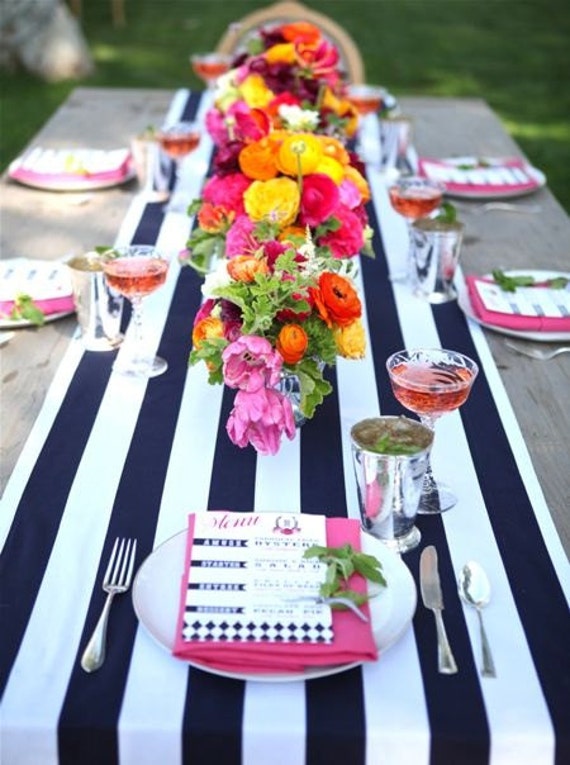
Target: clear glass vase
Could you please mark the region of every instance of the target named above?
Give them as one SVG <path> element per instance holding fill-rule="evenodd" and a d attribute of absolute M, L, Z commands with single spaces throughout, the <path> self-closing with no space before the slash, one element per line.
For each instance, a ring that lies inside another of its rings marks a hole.
<path fill-rule="evenodd" d="M 301 390 L 299 378 L 295 373 L 287 371 L 282 371 L 280 380 L 276 387 L 277 391 L 289 400 L 292 406 L 295 424 L 297 428 L 301 427 L 307 420 L 301 409 Z"/>

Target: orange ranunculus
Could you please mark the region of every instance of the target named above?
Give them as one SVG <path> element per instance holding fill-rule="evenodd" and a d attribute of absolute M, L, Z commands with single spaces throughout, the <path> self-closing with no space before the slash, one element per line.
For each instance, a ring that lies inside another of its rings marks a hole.
<path fill-rule="evenodd" d="M 308 346 L 308 337 L 304 329 L 298 324 L 285 324 L 280 331 L 276 343 L 276 348 L 282 357 L 285 363 L 292 365 L 297 363 L 303 358 Z"/>
<path fill-rule="evenodd" d="M 344 177 L 354 183 L 360 194 L 363 202 L 368 202 L 371 197 L 370 189 L 367 181 L 357 169 L 352 166 L 344 167 Z"/>
<path fill-rule="evenodd" d="M 340 185 L 344 177 L 344 168 L 337 160 L 329 156 L 323 155 L 320 160 L 315 170 L 315 173 L 320 173 L 326 175 L 332 179 L 336 185 Z"/>
<path fill-rule="evenodd" d="M 277 157 L 277 165 L 279 170 L 286 175 L 297 177 L 300 171 L 303 176 L 314 172 L 323 154 L 323 148 L 320 139 L 315 135 L 307 133 L 300 133 L 287 135 L 280 146 Z"/>
<path fill-rule="evenodd" d="M 279 233 L 278 238 L 279 241 L 285 244 L 290 244 L 295 248 L 297 248 L 303 244 L 306 240 L 306 227 L 295 225 L 291 225 L 286 227 Z"/>
<path fill-rule="evenodd" d="M 241 171 L 249 178 L 256 180 L 268 180 L 277 176 L 278 172 L 276 161 L 276 157 L 278 149 L 278 144 L 274 141 L 263 138 L 263 139 L 247 145 L 240 151 L 238 160 Z"/>
<path fill-rule="evenodd" d="M 323 151 L 326 156 L 331 157 L 340 163 L 341 165 L 346 166 L 350 164 L 350 157 L 346 149 L 340 141 L 331 136 L 321 136 L 321 142 L 323 147 Z"/>
<path fill-rule="evenodd" d="M 345 358 L 352 359 L 359 359 L 364 357 L 366 349 L 366 339 L 363 325 L 361 319 L 357 319 L 346 326 L 336 326 L 333 332 L 337 348 L 340 355 Z"/>
<path fill-rule="evenodd" d="M 297 183 L 290 178 L 279 177 L 265 181 L 256 180 L 248 187 L 243 196 L 245 210 L 248 216 L 254 221 L 268 220 L 278 223 L 280 227 L 285 227 L 292 223 L 298 214 L 300 202 L 300 195 Z"/>
<path fill-rule="evenodd" d="M 212 316 L 208 316 L 196 323 L 193 329 L 192 336 L 193 347 L 196 349 L 200 347 L 204 340 L 212 338 L 224 338 L 223 324 L 220 318 Z"/>
<path fill-rule="evenodd" d="M 240 92 L 243 99 L 249 108 L 257 108 L 264 109 L 276 95 L 267 87 L 263 78 L 257 74 L 249 74 L 246 78 L 240 85 Z"/>
<path fill-rule="evenodd" d="M 362 309 L 358 294 L 348 279 L 332 272 L 325 272 L 320 275 L 318 289 L 311 288 L 310 293 L 321 317 L 330 328 L 335 324 L 342 327 L 346 326 L 361 316 Z"/>
<path fill-rule="evenodd" d="M 318 27 L 308 22 L 300 21 L 282 25 L 279 30 L 283 38 L 290 42 L 302 41 L 308 43 L 316 43 L 321 37 L 321 33 Z"/>
<path fill-rule="evenodd" d="M 275 44 L 264 52 L 263 57 L 270 64 L 286 64 L 293 65 L 296 60 L 295 45 L 291 42 Z"/>
<path fill-rule="evenodd" d="M 226 208 L 221 205 L 217 205 L 204 201 L 198 214 L 198 221 L 200 228 L 209 233 L 213 234 L 226 232 L 228 228 L 235 218 L 235 212 Z"/>
<path fill-rule="evenodd" d="M 229 259 L 227 263 L 227 270 L 231 278 L 239 282 L 250 283 L 255 281 L 255 275 L 259 273 L 261 274 L 268 273 L 269 269 L 266 261 L 251 255 L 238 255 Z"/>
<path fill-rule="evenodd" d="M 356 132 L 358 125 L 359 114 L 353 104 L 347 98 L 340 98 L 335 95 L 332 90 L 326 87 L 322 103 L 322 109 L 331 111 L 346 122 L 344 126 L 344 130 L 349 137 L 352 137 Z"/>

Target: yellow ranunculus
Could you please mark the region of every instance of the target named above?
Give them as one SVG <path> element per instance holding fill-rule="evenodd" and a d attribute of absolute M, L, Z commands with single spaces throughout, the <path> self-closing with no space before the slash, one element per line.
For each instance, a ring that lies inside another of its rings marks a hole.
<path fill-rule="evenodd" d="M 371 197 L 370 189 L 367 181 L 355 167 L 351 166 L 344 167 L 344 177 L 353 182 L 359 191 L 362 198 L 363 202 L 368 202 Z"/>
<path fill-rule="evenodd" d="M 280 63 L 292 65 L 296 62 L 295 47 L 293 43 L 280 43 L 273 46 L 264 52 L 263 56 L 268 63 L 272 64 Z"/>
<path fill-rule="evenodd" d="M 307 133 L 296 134 L 288 135 L 283 141 L 280 147 L 277 157 L 277 164 L 280 171 L 286 175 L 297 177 L 300 169 L 302 175 L 314 173 L 319 162 L 323 154 L 323 147 L 321 142 L 317 136 Z"/>
<path fill-rule="evenodd" d="M 240 84 L 240 92 L 243 99 L 250 108 L 265 108 L 275 96 L 273 92 L 267 87 L 262 76 L 255 74 L 251 74 Z"/>
<path fill-rule="evenodd" d="M 294 221 L 298 213 L 300 201 L 300 193 L 296 182 L 289 178 L 282 177 L 263 181 L 255 180 L 244 193 L 244 204 L 246 212 L 253 221 L 269 220 L 278 223 L 280 227 L 285 227 Z"/>
<path fill-rule="evenodd" d="M 366 350 L 366 339 L 363 325 L 360 319 L 356 319 L 345 327 L 335 327 L 334 332 L 335 340 L 339 354 L 344 358 L 353 359 L 359 359 L 364 357 Z"/>
<path fill-rule="evenodd" d="M 344 177 L 344 167 L 336 160 L 334 158 L 323 155 L 320 160 L 315 170 L 316 173 L 321 173 L 327 175 L 334 181 L 336 185 L 340 185 Z"/>

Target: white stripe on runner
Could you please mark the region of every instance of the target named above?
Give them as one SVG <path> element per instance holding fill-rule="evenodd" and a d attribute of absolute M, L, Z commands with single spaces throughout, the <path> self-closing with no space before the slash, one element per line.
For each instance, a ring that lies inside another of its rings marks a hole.
<path fill-rule="evenodd" d="M 421 699 L 423 694 L 422 677 L 414 635 L 411 626 L 401 640 L 376 662 L 363 664 L 363 684 L 366 714 L 366 765 L 384 762 L 392 762 L 416 764 L 429 761 L 430 730 L 425 706 L 419 703 L 411 705 L 402 699 L 414 688 L 414 698 Z M 347 505 L 350 517 L 360 519 L 356 481 L 353 468 L 350 429 L 360 419 L 378 416 L 380 412 L 377 385 L 371 351 L 371 342 L 366 310 L 363 310 L 363 322 L 366 332 L 368 351 L 364 359 L 359 361 L 339 359 L 337 365 L 338 392 L 341 412 L 343 457 Z M 367 301 L 360 270 L 355 282 L 361 296 Z M 410 735 L 402 735 L 409 730 L 419 731 L 416 738 L 410 742 Z M 395 699 L 394 689 L 401 689 L 402 703 Z"/>
<path fill-rule="evenodd" d="M 442 516 L 454 569 L 457 573 L 467 560 L 475 559 L 494 573 L 492 585 L 494 594 L 492 604 L 486 609 L 485 619 L 499 676 L 491 682 L 483 681 L 481 686 L 490 725 L 492 757 L 500 761 L 503 756 L 518 746 L 517 756 L 521 762 L 530 754 L 537 761 L 545 761 L 553 755 L 554 737 L 550 718 L 508 581 L 489 518 L 483 500 L 459 412 L 452 412 L 438 420 L 432 456 L 435 478 L 452 480 L 454 493 L 458 496 L 458 504 Z M 412 295 L 409 286 L 403 283 L 394 283 L 394 294 L 404 339 L 414 337 L 414 347 L 441 347 L 430 304 Z M 377 188 L 373 196 L 379 220 L 383 222 L 382 231 L 392 230 L 393 212 L 385 189 Z M 477 667 L 480 662 L 479 632 L 469 612 L 466 617 Z M 506 398 L 502 387 L 492 389 L 500 411 L 504 407 Z M 486 374 L 496 369 L 491 356 L 489 352 L 481 358 Z M 386 238 L 387 257 L 391 258 L 389 237 Z M 520 737 L 520 729 L 527 731 L 524 743 Z M 479 346 L 486 344 L 481 332 Z"/>

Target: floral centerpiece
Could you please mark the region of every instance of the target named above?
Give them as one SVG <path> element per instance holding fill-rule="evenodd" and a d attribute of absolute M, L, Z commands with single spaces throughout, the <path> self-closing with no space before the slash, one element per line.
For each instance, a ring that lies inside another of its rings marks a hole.
<path fill-rule="evenodd" d="M 297 248 L 289 241 L 268 240 L 261 242 L 257 250 L 220 261 L 215 271 L 206 277 L 203 288 L 206 299 L 195 318 L 192 338 L 193 344 L 189 363 L 206 362 L 210 383 L 223 383 L 237 390 L 232 411 L 226 426 L 229 437 L 238 447 L 253 445 L 261 454 L 276 454 L 283 435 L 293 439 L 296 428 L 292 402 L 281 386 L 284 377 L 293 374 L 298 382 L 300 394 L 300 413 L 309 419 L 332 388 L 323 375 L 324 366 L 334 364 L 338 355 L 348 358 L 361 358 L 365 351 L 365 335 L 361 319 L 362 305 L 351 278 L 341 271 L 351 270 L 342 260 L 319 255 L 308 237 L 306 243 Z"/>
<path fill-rule="evenodd" d="M 294 437 L 296 413 L 286 388 L 292 378 L 298 393 L 298 415 L 309 419 L 332 388 L 324 375 L 325 366 L 334 364 L 338 355 L 358 359 L 366 352 L 360 300 L 353 283 L 354 256 L 361 252 L 371 254 L 371 233 L 365 206 L 371 195 L 360 160 L 343 144 L 352 113 L 350 103 L 343 104 L 337 52 L 312 25 L 292 23 L 261 34 L 257 51 L 239 60 L 236 67 L 218 82 L 215 107 L 208 116 L 208 125 L 216 143 L 212 174 L 189 211 L 198 221 L 179 259 L 206 275 L 203 290 L 205 301 L 195 318 L 190 363 L 205 362 L 211 383 L 223 383 L 237 391 L 226 429 L 232 441 L 242 447 L 251 444 L 262 454 L 276 454 L 283 436 Z"/>
<path fill-rule="evenodd" d="M 335 135 L 343 139 L 355 135 L 358 118 L 354 105 L 346 96 L 346 86 L 339 68 L 339 54 L 334 45 L 324 38 L 317 26 L 304 22 L 297 22 L 259 31 L 259 35 L 249 41 L 248 51 L 237 58 L 232 69 L 218 79 L 214 96 L 215 102 L 205 118 L 207 127 L 216 145 L 225 145 L 240 135 L 243 121 L 247 121 L 253 111 L 262 110 L 265 118 L 270 121 L 273 128 L 287 128 L 290 116 L 303 110 L 307 127 L 313 132 Z"/>

